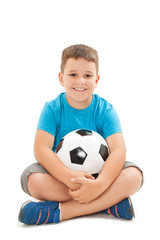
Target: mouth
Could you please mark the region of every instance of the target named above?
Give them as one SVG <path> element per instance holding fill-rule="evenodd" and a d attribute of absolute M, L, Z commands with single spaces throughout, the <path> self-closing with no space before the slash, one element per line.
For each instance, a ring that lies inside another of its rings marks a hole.
<path fill-rule="evenodd" d="M 79 92 L 83 92 L 87 90 L 86 88 L 72 88 L 76 91 Z"/>

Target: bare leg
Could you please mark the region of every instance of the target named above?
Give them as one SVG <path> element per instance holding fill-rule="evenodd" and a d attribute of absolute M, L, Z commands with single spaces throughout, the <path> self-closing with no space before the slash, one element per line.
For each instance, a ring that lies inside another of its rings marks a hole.
<path fill-rule="evenodd" d="M 39 173 L 32 173 L 28 178 L 28 190 L 31 195 L 32 196 L 37 199 L 41 200 L 52 201 L 64 202 L 65 201 L 71 200 L 71 196 L 69 194 L 69 190 L 67 186 L 60 182 L 50 175 L 49 174 Z"/>
<path fill-rule="evenodd" d="M 108 189 L 101 195 L 98 198 L 91 202 L 87 204 L 81 204 L 73 200 L 70 200 L 61 204 L 61 210 L 62 220 L 65 220 L 73 218 L 79 216 L 91 214 L 108 208 L 116 204 L 127 197 L 132 195 L 136 192 L 137 192 L 141 185 L 142 181 L 142 175 L 140 171 L 134 167 L 130 167 L 123 170 L 118 177 Z"/>
<path fill-rule="evenodd" d="M 133 167 L 129 167 L 124 169 L 113 183 L 103 194 L 93 201 L 87 204 L 80 204 L 72 199 L 68 191 L 68 187 L 54 178 L 48 174 L 38 173 L 32 173 L 29 177 L 28 185 L 28 189 L 31 195 L 36 198 L 41 200 L 56 201 L 61 202 L 61 212 L 63 220 L 70 219 L 79 216 L 86 215 L 101 211 L 114 205 L 127 197 L 132 195 L 137 192 L 141 185 L 142 181 L 142 174 L 137 168 Z"/>

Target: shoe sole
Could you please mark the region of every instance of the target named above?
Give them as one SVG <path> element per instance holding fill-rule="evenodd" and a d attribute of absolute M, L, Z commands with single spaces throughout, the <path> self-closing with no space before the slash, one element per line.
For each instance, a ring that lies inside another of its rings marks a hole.
<path fill-rule="evenodd" d="M 22 215 L 22 211 L 25 205 L 33 201 L 30 200 L 28 201 L 27 201 L 24 203 L 23 204 L 21 207 L 20 212 L 19 210 L 18 221 L 21 222 L 20 220 Z"/>
<path fill-rule="evenodd" d="M 135 215 L 132 202 L 129 196 L 128 199 L 130 207 L 129 210 L 128 210 L 130 215 L 133 216 L 132 219 L 129 220 L 131 220 L 135 218 Z"/>

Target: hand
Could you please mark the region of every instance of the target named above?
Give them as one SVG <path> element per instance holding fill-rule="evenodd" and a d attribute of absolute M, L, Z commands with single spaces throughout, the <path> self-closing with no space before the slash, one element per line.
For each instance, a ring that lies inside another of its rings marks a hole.
<path fill-rule="evenodd" d="M 81 184 L 79 183 L 77 183 L 73 181 L 71 181 L 71 179 L 82 178 L 90 179 L 94 180 L 95 178 L 90 174 L 86 172 L 80 171 L 72 171 L 70 175 L 70 179 L 69 177 L 67 187 L 68 185 L 69 189 L 74 190 L 76 190 L 80 188 L 81 186 Z"/>
<path fill-rule="evenodd" d="M 71 181 L 75 183 L 80 184 L 80 188 L 79 189 L 74 191 L 70 189 L 69 188 L 69 193 L 74 200 L 80 203 L 88 203 L 97 198 L 101 193 L 100 189 L 97 184 L 97 181 L 92 179 L 88 179 L 84 177 L 79 177 L 75 178 L 72 178 Z"/>

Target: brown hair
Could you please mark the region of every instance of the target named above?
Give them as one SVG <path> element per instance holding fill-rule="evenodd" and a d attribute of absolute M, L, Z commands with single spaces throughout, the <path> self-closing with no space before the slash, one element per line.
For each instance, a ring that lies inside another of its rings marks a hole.
<path fill-rule="evenodd" d="M 63 74 L 65 66 L 66 63 L 69 58 L 75 58 L 73 59 L 83 58 L 89 61 L 90 62 L 94 62 L 96 65 L 96 70 L 98 75 L 98 68 L 99 63 L 98 54 L 96 50 L 88 46 L 81 44 L 77 44 L 79 45 L 73 45 L 68 47 L 63 50 L 61 60 L 61 71 Z"/>

